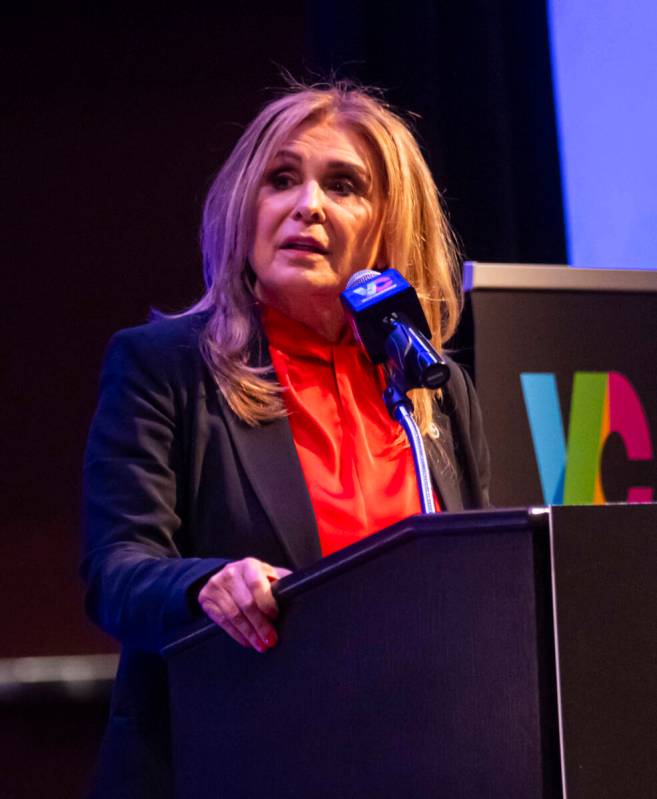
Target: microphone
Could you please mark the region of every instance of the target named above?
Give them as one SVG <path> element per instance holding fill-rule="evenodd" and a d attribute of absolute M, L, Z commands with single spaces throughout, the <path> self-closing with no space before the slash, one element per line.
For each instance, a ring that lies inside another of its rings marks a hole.
<path fill-rule="evenodd" d="M 393 379 L 402 392 L 421 387 L 436 389 L 445 384 L 449 378 L 449 367 L 430 343 L 431 331 L 414 288 L 407 282 L 397 270 L 391 268 L 382 272 L 363 270 L 355 273 L 349 280 L 340 298 L 352 326 L 355 335 L 374 364 L 386 363 Z"/>

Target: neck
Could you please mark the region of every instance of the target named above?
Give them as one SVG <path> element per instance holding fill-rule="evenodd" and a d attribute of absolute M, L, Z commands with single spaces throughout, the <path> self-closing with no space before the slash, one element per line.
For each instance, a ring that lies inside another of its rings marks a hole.
<path fill-rule="evenodd" d="M 302 298 L 271 296 L 256 287 L 256 296 L 263 302 L 275 308 L 286 316 L 307 326 L 329 341 L 334 342 L 338 340 L 343 329 L 346 321 L 343 309 L 338 297 L 328 297 L 313 295 L 307 291 Z"/>

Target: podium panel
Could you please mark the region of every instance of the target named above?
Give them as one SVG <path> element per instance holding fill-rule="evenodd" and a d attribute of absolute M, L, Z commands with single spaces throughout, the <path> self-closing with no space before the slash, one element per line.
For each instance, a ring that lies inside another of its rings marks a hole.
<path fill-rule="evenodd" d="M 547 560 L 547 512 L 535 515 L 524 510 L 414 517 L 320 562 L 317 566 L 281 581 L 279 593 L 282 608 L 279 646 L 265 655 L 243 649 L 214 627 L 169 648 L 174 758 L 179 799 L 254 797 L 260 794 L 291 799 L 350 797 L 446 797 L 464 799 L 554 796 L 559 784 L 552 664 L 553 660 Z"/>
<path fill-rule="evenodd" d="M 657 504 L 631 505 L 622 504 L 592 507 L 555 507 L 551 509 L 562 739 L 566 799 L 642 799 L 657 795 Z"/>
<path fill-rule="evenodd" d="M 172 717 L 172 740 L 178 799 L 241 798 L 265 794 L 287 799 L 436 797 L 454 799 L 644 799 L 655 794 L 657 771 L 657 504 L 623 504 L 417 516 L 281 580 L 277 587 L 281 609 L 279 646 L 265 655 L 242 649 L 212 624 L 168 646 Z"/>

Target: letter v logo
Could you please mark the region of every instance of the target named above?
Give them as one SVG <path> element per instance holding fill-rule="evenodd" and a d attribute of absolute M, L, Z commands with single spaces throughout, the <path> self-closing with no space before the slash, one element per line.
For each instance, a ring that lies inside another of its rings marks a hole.
<path fill-rule="evenodd" d="M 611 433 L 618 433 L 623 439 L 629 460 L 650 460 L 654 456 L 647 419 L 640 400 L 630 382 L 618 372 L 576 372 L 573 382 L 567 449 L 555 375 L 551 373 L 521 373 L 521 382 L 544 499 L 547 504 L 601 504 L 606 501 L 601 482 L 600 467 L 601 456 L 606 440 Z M 652 501 L 653 489 L 648 486 L 633 486 L 628 489 L 627 502 Z"/>

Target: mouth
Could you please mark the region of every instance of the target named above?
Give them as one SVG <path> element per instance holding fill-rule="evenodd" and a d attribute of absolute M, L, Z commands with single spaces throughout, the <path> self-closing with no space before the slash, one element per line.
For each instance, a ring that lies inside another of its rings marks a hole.
<path fill-rule="evenodd" d="M 280 246 L 280 249 L 287 250 L 325 255 L 329 253 L 328 249 L 315 240 L 309 237 L 290 237 L 283 242 Z"/>

